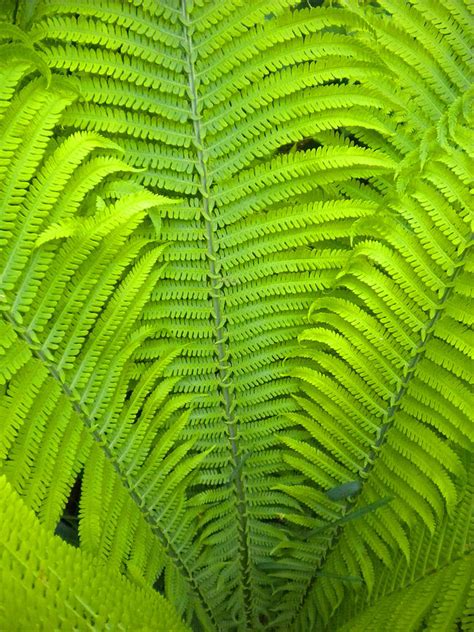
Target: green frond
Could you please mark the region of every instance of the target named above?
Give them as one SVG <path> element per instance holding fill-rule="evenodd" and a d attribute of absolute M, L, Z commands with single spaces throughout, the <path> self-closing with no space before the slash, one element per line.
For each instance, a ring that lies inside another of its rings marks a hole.
<path fill-rule="evenodd" d="M 171 541 L 180 540 L 177 565 L 187 566 L 183 548 L 188 534 L 171 528 L 170 515 L 183 526 L 183 495 L 193 473 L 206 454 L 187 455 L 194 442 L 182 442 L 181 433 L 187 419 L 168 428 L 168 419 L 186 402 L 178 400 L 167 412 L 164 404 L 176 379 L 163 380 L 163 372 L 178 351 L 163 348 L 161 357 L 144 370 L 137 360 L 137 351 L 150 334 L 150 328 L 140 321 L 143 308 L 163 270 L 157 263 L 165 247 L 138 231 L 151 210 L 169 203 L 163 198 L 139 188 L 112 201 L 93 195 L 104 176 L 129 169 L 110 155 L 117 145 L 92 133 L 78 133 L 56 144 L 52 139 L 54 122 L 67 103 L 52 85 L 48 91 L 34 81 L 25 85 L 6 111 L 2 150 L 9 153 L 9 123 L 17 118 L 16 134 L 24 134 L 25 159 L 6 164 L 5 192 L 10 193 L 15 216 L 6 204 L 0 219 L 8 229 L 8 246 L 2 250 L 2 368 L 2 382 L 7 386 L 2 394 L 1 469 L 47 528 L 54 531 L 61 517 L 71 488 L 83 469 L 85 482 L 99 458 L 108 471 L 109 493 L 105 488 L 98 514 L 88 508 L 79 528 L 85 549 L 100 555 L 121 573 L 130 564 L 129 576 L 143 584 L 152 584 L 163 567 L 163 546 L 179 547 Z M 36 117 L 37 134 L 31 134 L 31 116 L 37 104 L 46 103 L 56 118 Z M 131 552 L 135 543 L 154 557 L 136 562 Z M 84 483 L 84 504 L 91 493 Z M 135 424 L 143 411 L 143 427 Z"/>
<path fill-rule="evenodd" d="M 90 554 L 76 549 L 48 532 L 8 482 L 5 476 L 0 476 L 0 506 L 3 519 L 0 531 L 1 559 L 0 575 L 3 589 L 10 597 L 0 605 L 0 625 L 11 630 L 35 629 L 39 624 L 56 629 L 67 626 L 82 630 L 98 627 L 111 626 L 117 629 L 127 629 L 131 626 L 138 626 L 144 630 L 160 630 L 168 632 L 180 632 L 188 629 L 180 620 L 170 603 L 149 588 L 138 587 L 111 568 L 105 566 Z"/>
<path fill-rule="evenodd" d="M 362 576 L 369 599 L 374 589 L 375 570 L 382 562 L 393 573 L 397 554 L 409 560 L 417 549 L 413 543 L 408 550 L 405 531 L 412 542 L 421 522 L 435 538 L 441 522 L 459 511 L 459 488 L 466 479 L 465 453 L 472 450 L 472 376 L 469 367 L 471 353 L 466 326 L 472 325 L 472 318 L 452 318 L 462 286 L 463 270 L 470 267 L 470 229 L 465 207 L 463 168 L 467 146 L 450 147 L 448 154 L 437 148 L 426 150 L 434 155 L 414 153 L 406 176 L 409 187 L 398 188 L 396 179 L 385 201 L 390 214 L 361 219 L 355 227 L 354 253 L 332 287 L 332 293 L 316 301 L 311 310 L 312 326 L 299 337 L 304 347 L 300 355 L 307 365 L 290 372 L 300 379 L 305 396 L 297 398 L 304 414 L 289 415 L 289 424 L 301 426 L 307 433 L 305 442 L 283 438 L 292 451 L 285 458 L 321 491 L 327 491 L 339 479 L 342 483 L 354 477 L 362 482 L 362 489 L 345 503 L 347 508 L 388 495 L 395 497 L 385 514 L 392 535 L 383 527 L 382 513 L 377 521 L 369 515 L 367 527 L 355 533 L 351 526 L 339 530 L 325 548 L 322 559 L 314 552 L 314 568 Z M 347 629 L 376 629 L 390 621 L 393 629 L 419 629 L 431 607 L 436 612 L 434 578 L 422 579 L 418 588 L 409 586 L 385 601 L 379 601 L 359 619 L 351 617 L 351 603 L 363 603 L 355 592 L 341 591 L 328 579 L 319 578 L 313 569 L 313 581 L 308 587 L 299 618 L 295 618 L 295 630 L 317 625 L 313 612 L 319 612 L 328 629 L 336 629 L 335 611 L 348 618 Z M 447 56 L 439 61 L 442 70 L 433 69 L 434 60 L 428 63 L 432 34 L 420 21 L 416 9 L 383 2 L 384 9 L 393 13 L 393 20 L 353 8 L 381 37 L 372 43 L 390 68 L 410 63 L 406 94 L 410 95 L 410 73 L 423 69 L 424 85 L 433 87 L 430 101 L 441 111 L 441 101 L 455 98 L 454 88 L 445 90 L 447 80 L 458 90 L 468 86 L 449 60 L 454 53 L 447 42 Z M 444 624 L 447 630 L 463 610 L 462 596 L 470 582 L 465 578 L 465 588 L 458 589 Z M 443 162 L 449 159 L 452 170 L 448 185 L 438 175 Z M 397 23 L 412 35 L 418 34 L 417 43 L 410 44 L 400 30 L 396 35 Z M 415 113 L 423 107 L 423 102 L 406 100 L 406 108 Z M 413 144 L 422 137 L 415 127 L 409 130 Z M 391 100 L 395 96 L 388 80 L 385 95 Z M 361 133 L 360 138 L 369 144 L 369 137 Z M 368 29 L 364 42 L 371 42 Z M 397 136 L 390 141 L 397 147 Z M 420 55 L 420 46 L 428 51 Z"/>
<path fill-rule="evenodd" d="M 422 624 L 426 630 L 452 629 L 460 619 L 460 614 L 464 612 L 466 616 L 461 629 L 469 629 L 470 595 L 473 580 L 472 563 L 472 549 L 468 548 L 462 556 L 448 560 L 432 558 L 426 561 L 419 560 L 418 569 L 410 577 L 399 563 L 396 578 L 383 583 L 371 600 L 373 604 L 368 606 L 359 613 L 355 612 L 349 623 L 336 627 L 337 630 L 376 630 L 386 623 L 394 630 L 418 630 Z M 460 528 L 451 521 L 449 527 L 445 525 L 444 538 L 449 542 L 453 536 L 448 530 Z M 421 549 L 425 555 L 427 549 Z M 465 516 L 469 520 L 469 515 Z"/>

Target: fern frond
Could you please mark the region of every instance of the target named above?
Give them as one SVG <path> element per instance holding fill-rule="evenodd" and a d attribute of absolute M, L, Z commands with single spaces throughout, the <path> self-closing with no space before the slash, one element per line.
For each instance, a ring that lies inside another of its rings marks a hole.
<path fill-rule="evenodd" d="M 459 90 L 467 89 L 467 76 L 450 63 L 456 57 L 447 40 L 442 40 L 447 52 L 441 60 L 428 59 L 434 50 L 435 34 L 424 26 L 424 35 L 412 43 L 401 31 L 421 34 L 422 24 L 416 8 L 381 2 L 387 14 L 345 3 L 367 22 L 361 36 L 387 65 L 389 78 L 395 69 L 408 68 L 404 75 L 404 92 L 389 79 L 383 90 L 386 98 L 403 104 L 408 124 L 400 136 L 387 139 L 401 155 L 401 167 L 393 181 L 384 181 L 386 214 L 360 220 L 354 227 L 354 251 L 327 295 L 316 301 L 311 309 L 312 326 L 301 335 L 303 366 L 291 372 L 300 379 L 305 396 L 297 399 L 303 413 L 289 416 L 289 425 L 302 427 L 307 437 L 297 442 L 289 436 L 283 440 L 292 449 L 285 459 L 321 492 L 329 492 L 333 485 L 353 480 L 360 482 L 360 489 L 343 503 L 346 512 L 387 495 L 395 497 L 387 509 L 366 519 L 365 527 L 336 527 L 323 547 L 312 554 L 313 580 L 302 589 L 305 596 L 293 627 L 301 631 L 324 623 L 331 630 L 339 618 L 347 617 L 347 629 L 379 629 L 382 619 L 374 618 L 375 609 L 359 620 L 351 617 L 351 603 L 370 602 L 376 589 L 375 578 L 383 565 L 392 573 L 402 562 L 416 573 L 416 534 L 421 527 L 435 539 L 442 531 L 440 525 L 455 515 L 463 501 L 458 493 L 466 479 L 465 456 L 473 447 L 471 348 L 464 338 L 473 318 L 452 318 L 464 293 L 462 280 L 471 266 L 471 236 L 465 192 L 464 164 L 468 148 L 451 140 L 448 148 L 424 142 L 430 136 L 422 122 L 425 117 L 434 130 Z M 404 585 L 403 592 L 378 603 L 394 629 L 417 629 L 429 611 L 435 621 L 435 578 L 425 578 L 415 587 Z M 365 596 L 357 596 L 357 592 L 316 574 L 318 570 L 362 577 Z M 462 596 L 469 583 L 467 570 L 460 571 L 464 588 L 459 587 L 445 622 L 448 628 L 463 610 Z M 383 148 L 376 136 L 360 131 L 355 134 L 372 148 Z M 458 547 L 452 560 L 453 578 L 464 563 L 453 561 L 462 554 Z M 414 96 L 415 74 L 419 72 L 424 91 Z M 445 182 L 440 175 L 446 163 L 450 165 L 450 176 Z M 356 192 L 351 183 L 343 186 L 349 195 Z M 450 572 L 439 569 L 440 583 Z M 404 608 L 410 601 L 420 608 Z M 376 89 L 367 76 L 367 86 Z M 314 507 L 315 518 L 322 511 Z"/>
<path fill-rule="evenodd" d="M 0 575 L 3 589 L 10 597 L 0 605 L 0 625 L 11 630 L 36 629 L 39 622 L 55 629 L 66 626 L 84 630 L 99 626 L 112 626 L 118 629 L 138 625 L 141 629 L 180 632 L 188 629 L 180 620 L 170 603 L 149 588 L 139 588 L 118 573 L 102 565 L 91 555 L 78 550 L 47 532 L 32 511 L 25 505 L 4 476 L 0 476 L 0 510 L 4 519 L 0 530 L 1 560 Z"/>
<path fill-rule="evenodd" d="M 387 156 L 337 141 L 325 148 L 273 156 L 278 147 L 345 124 L 387 130 L 377 114 L 380 101 L 355 87 L 345 92 L 315 77 L 312 55 L 328 56 L 325 76 L 346 76 L 356 71 L 346 59 L 337 64 L 334 51 L 362 49 L 356 41 L 324 31 L 344 19 L 339 13 L 287 11 L 293 2 L 261 3 L 256 8 L 242 3 L 217 3 L 214 7 L 182 4 L 126 6 L 111 2 L 98 7 L 85 1 L 72 13 L 67 3 L 43 4 L 31 26 L 34 40 L 42 43 L 46 61 L 57 69 L 80 71 L 89 102 L 72 105 L 62 119 L 65 125 L 121 137 L 128 161 L 147 170 L 133 178 L 152 186 L 190 196 L 187 204 L 163 221 L 163 236 L 177 244 L 163 255 L 169 260 L 162 283 L 143 315 L 162 334 L 141 353 L 151 358 L 167 331 L 186 344 L 185 353 L 169 366 L 169 377 L 184 376 L 174 387 L 177 392 L 200 394 L 188 433 L 204 451 L 212 448 L 200 479 L 210 490 L 226 489 L 227 501 L 222 506 L 234 506 L 234 520 L 223 516 L 212 547 L 197 564 L 212 583 L 216 612 L 234 613 L 220 624 L 233 626 L 232 617 L 254 627 L 269 606 L 263 602 L 265 575 L 257 569 L 276 542 L 265 543 L 258 534 L 286 502 L 283 494 L 264 493 L 247 463 L 250 449 L 270 449 L 277 441 L 265 438 L 281 427 L 280 414 L 295 409 L 292 401 L 293 381 L 280 377 L 284 358 L 292 354 L 313 292 L 326 287 L 345 263 L 352 219 L 374 212 L 370 204 L 345 205 L 344 200 L 303 200 L 307 192 L 319 195 L 322 185 L 393 169 L 394 164 Z M 219 592 L 209 575 L 222 561 L 231 580 Z M 280 240 L 288 218 L 287 207 L 299 220 L 287 242 Z M 285 463 L 273 458 L 261 462 L 271 481 Z M 263 58 L 243 67 L 259 40 Z M 250 217 L 255 223 L 255 236 L 240 236 Z M 330 228 L 339 207 L 345 215 L 338 228 Z M 265 89 L 257 93 L 248 80 L 264 79 Z M 210 506 L 202 525 L 210 524 L 214 511 Z M 231 110 L 222 102 L 235 97 Z M 304 48 L 301 41 L 303 33 L 309 39 Z M 210 37 L 208 25 L 217 24 Z M 251 557 L 253 539 L 258 545 Z M 267 131 L 282 129 L 269 137 Z M 261 436 L 257 445 L 250 438 Z M 124 28 L 130 31 L 125 43 Z"/>
<path fill-rule="evenodd" d="M 0 219 L 3 235 L 9 235 L 8 244 L 2 251 L 2 384 L 1 470 L 49 530 L 56 529 L 72 485 L 83 469 L 86 482 L 98 459 L 107 470 L 111 497 L 104 489 L 103 508 L 86 510 L 80 530 L 84 548 L 110 561 L 110 566 L 123 573 L 130 559 L 129 576 L 138 582 L 152 584 L 163 567 L 163 548 L 171 548 L 173 563 L 190 579 L 188 534 L 183 532 L 184 496 L 191 476 L 206 454 L 188 454 L 195 440 L 183 441 L 181 434 L 187 418 L 169 428 L 169 418 L 185 404 L 179 397 L 171 407 L 164 404 L 176 379 L 163 380 L 162 374 L 177 351 L 163 345 L 160 358 L 146 368 L 139 361 L 136 352 L 150 335 L 150 328 L 139 319 L 163 268 L 156 265 L 165 245 L 151 242 L 154 231 L 137 229 L 153 210 L 169 202 L 140 188 L 123 194 L 114 200 L 93 196 L 104 176 L 130 169 L 111 155 L 117 145 L 92 133 L 76 134 L 56 144 L 52 139 L 54 126 L 68 101 L 53 80 L 47 89 L 34 79 L 22 87 L 5 112 L 0 140 L 3 157 L 11 155 L 10 121 L 20 121 L 14 132 L 20 135 L 21 153 L 12 161 L 4 160 L 2 191 L 12 201 L 4 206 Z M 154 554 L 151 559 L 133 559 L 131 546 Z M 36 133 L 31 133 L 31 116 L 45 103 L 47 116 L 35 117 Z M 105 520 L 103 511 L 110 508 L 105 499 L 109 498 L 113 508 Z M 86 483 L 84 493 L 86 507 L 91 491 Z M 138 423 L 143 411 L 143 426 Z"/>
<path fill-rule="evenodd" d="M 455 514 L 451 517 L 446 517 L 438 527 L 434 539 L 424 530 L 414 536 L 413 558 L 409 563 L 403 559 L 398 559 L 391 569 L 385 570 L 381 576 L 381 581 L 366 607 L 356 606 L 353 611 L 344 613 L 340 610 L 336 615 L 335 624 L 337 630 L 362 629 L 376 630 L 380 625 L 383 617 L 396 630 L 416 630 L 422 623 L 427 630 L 450 629 L 460 622 L 465 612 L 467 625 L 461 629 L 469 629 L 469 617 L 473 577 L 472 566 L 472 476 L 465 487 Z M 339 625 L 336 621 L 350 617 L 350 623 Z M 465 463 L 470 474 L 472 471 L 472 460 Z"/>

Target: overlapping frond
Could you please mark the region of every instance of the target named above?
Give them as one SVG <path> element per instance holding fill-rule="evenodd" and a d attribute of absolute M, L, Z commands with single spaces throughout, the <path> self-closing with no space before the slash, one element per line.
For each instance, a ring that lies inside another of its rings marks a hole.
<path fill-rule="evenodd" d="M 309 574 L 300 573 L 301 609 L 294 619 L 295 629 L 305 630 L 324 625 L 333 630 L 338 617 L 350 619 L 351 602 L 361 604 L 361 583 L 367 600 L 381 598 L 376 588 L 384 566 L 392 572 L 403 559 L 408 573 L 417 565 L 417 533 L 424 531 L 427 543 L 445 529 L 441 525 L 460 510 L 460 492 L 467 475 L 464 465 L 465 455 L 473 451 L 472 355 L 469 277 L 472 261 L 467 162 L 469 146 L 464 130 L 470 126 L 464 107 L 470 75 L 448 41 L 427 24 L 418 9 L 380 1 L 385 12 L 349 4 L 367 23 L 359 35 L 387 67 L 387 80 L 379 89 L 387 100 L 397 104 L 398 134 L 386 139 L 354 129 L 353 134 L 366 144 L 381 149 L 388 140 L 400 163 L 393 179 L 373 183 L 382 192 L 378 214 L 355 224 L 351 258 L 329 291 L 316 300 L 311 309 L 312 326 L 301 335 L 303 363 L 291 373 L 300 379 L 304 395 L 297 399 L 302 411 L 289 416 L 289 425 L 300 426 L 305 434 L 297 441 L 290 437 L 283 439 L 291 450 L 285 459 L 304 476 L 306 501 L 297 486 L 286 491 L 312 510 L 312 518 L 298 521 L 307 528 L 300 536 L 302 545 L 292 544 L 295 556 L 304 558 Z M 453 581 L 459 567 L 467 591 L 469 562 L 463 561 L 433 577 L 386 599 L 386 613 L 391 609 L 393 622 L 409 600 L 421 599 L 419 609 L 406 610 L 394 629 L 417 629 L 434 602 L 435 582 Z M 391 502 L 359 523 L 344 524 L 334 515 L 334 529 L 314 540 L 310 526 L 327 516 L 327 494 L 334 486 L 353 485 L 333 509 L 344 514 L 390 496 Z M 347 629 L 377 629 L 383 616 L 369 625 L 371 612 L 347 624 Z M 462 604 L 452 604 L 450 625 L 461 616 Z M 434 59 L 434 44 L 439 42 L 440 61 Z M 359 577 L 355 587 L 343 577 Z M 352 196 L 354 188 L 350 185 L 343 189 Z M 378 89 L 367 76 L 368 88 Z M 288 612 L 288 604 L 281 605 L 281 612 Z M 406 33 L 418 37 L 413 42 Z"/>
<path fill-rule="evenodd" d="M 143 309 L 163 271 L 157 263 L 165 246 L 155 231 L 156 213 L 168 201 L 139 187 L 129 190 L 115 178 L 131 169 L 116 156 L 116 145 L 92 132 L 79 132 L 58 143 L 52 138 L 65 106 L 78 97 L 65 80 L 53 76 L 49 86 L 35 72 L 25 48 L 25 59 L 0 66 L 5 80 L 5 106 L 0 125 L 0 189 L 2 193 L 0 276 L 1 345 L 0 350 L 0 469 L 50 532 L 59 524 L 70 491 L 78 477 L 83 477 L 80 534 L 82 549 L 108 560 L 110 567 L 125 572 L 142 584 L 152 585 L 164 564 L 164 549 L 170 549 L 171 563 L 191 581 L 182 549 L 188 544 L 187 533 L 180 530 L 189 518 L 183 517 L 186 485 L 204 455 L 190 452 L 195 440 L 183 440 L 183 430 L 188 418 L 183 397 L 168 397 L 177 379 L 163 377 L 163 373 L 178 351 L 174 346 L 162 346 L 160 356 L 144 366 L 139 360 L 139 352 L 152 330 L 142 319 Z"/>
<path fill-rule="evenodd" d="M 438 525 L 434 536 L 425 526 L 411 534 L 412 554 L 408 561 L 403 554 L 397 556 L 391 568 L 379 569 L 378 582 L 370 595 L 347 608 L 339 608 L 331 625 L 338 630 L 376 630 L 382 628 L 382 622 L 395 630 L 410 630 L 425 629 L 431 631 L 452 629 L 458 624 L 462 630 L 469 630 L 472 625 L 472 593 L 474 578 L 473 563 L 473 515 L 472 454 L 464 462 L 468 475 L 466 483 L 458 488 L 460 497 L 456 510 L 451 516 L 445 515 Z"/>
<path fill-rule="evenodd" d="M 9 597 L 0 603 L 0 627 L 13 631 L 29 629 L 48 628 L 58 630 L 69 629 L 84 630 L 111 627 L 124 630 L 134 628 L 167 632 L 183 632 L 188 629 L 180 620 L 171 604 L 151 589 L 139 587 L 118 573 L 100 563 L 94 557 L 75 548 L 49 533 L 2 475 L 0 479 L 0 510 L 3 519 L 0 528 L 0 576 L 2 589 Z"/>

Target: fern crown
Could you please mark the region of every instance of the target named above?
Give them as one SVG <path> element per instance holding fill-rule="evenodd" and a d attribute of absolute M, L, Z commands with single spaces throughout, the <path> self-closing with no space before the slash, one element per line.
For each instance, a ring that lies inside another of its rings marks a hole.
<path fill-rule="evenodd" d="M 0 604 L 0 628 L 21 630 L 41 620 L 44 629 L 99 628 L 170 630 L 413 631 L 470 630 L 474 627 L 472 348 L 472 219 L 469 208 L 472 84 L 469 64 L 472 21 L 466 3 L 456 0 L 298 2 L 294 0 L 34 0 L 17 0 L 0 8 L 0 436 L 1 580 L 15 598 Z M 79 498 L 79 511 L 69 515 L 73 495 Z M 34 616 L 24 609 L 28 598 L 34 605 Z"/>

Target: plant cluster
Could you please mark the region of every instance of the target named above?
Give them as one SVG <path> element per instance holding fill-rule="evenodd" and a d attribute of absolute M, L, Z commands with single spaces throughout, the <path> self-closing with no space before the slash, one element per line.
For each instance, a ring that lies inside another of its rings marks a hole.
<path fill-rule="evenodd" d="M 474 630 L 474 436 L 472 384 L 472 235 L 470 205 L 473 91 L 470 64 L 473 20 L 464 0 L 340 0 L 321 2 L 272 0 L 9 0 L 0 7 L 0 584 L 0 630 L 99 630 L 357 632 L 441 632 Z"/>

